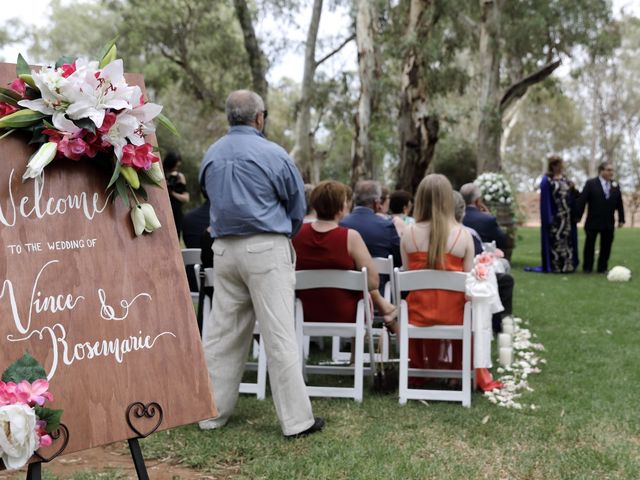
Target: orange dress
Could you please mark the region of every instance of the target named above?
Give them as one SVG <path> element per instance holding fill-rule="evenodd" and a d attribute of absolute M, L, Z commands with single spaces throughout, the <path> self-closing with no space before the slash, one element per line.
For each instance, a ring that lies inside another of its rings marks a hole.
<path fill-rule="evenodd" d="M 406 299 L 408 304 L 409 324 L 421 326 L 444 325 L 461 325 L 463 321 L 465 298 L 464 292 L 455 292 L 443 290 L 430 290 L 428 291 L 414 291 L 409 293 Z M 460 369 L 462 364 L 462 343 L 458 340 L 451 341 L 441 340 L 421 340 L 417 339 L 409 341 L 409 355 L 412 368 L 449 369 Z M 444 270 L 464 272 L 464 259 L 450 253 L 458 241 L 460 234 L 460 229 L 453 244 L 444 257 Z M 408 252 L 408 270 L 426 269 L 428 253 L 423 251 Z M 413 227 L 410 232 L 417 250 Z M 414 383 L 419 383 L 418 379 L 414 379 Z"/>

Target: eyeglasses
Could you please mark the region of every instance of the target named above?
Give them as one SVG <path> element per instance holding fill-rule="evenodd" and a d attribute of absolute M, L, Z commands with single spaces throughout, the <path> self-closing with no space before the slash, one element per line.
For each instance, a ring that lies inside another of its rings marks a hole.
<path fill-rule="evenodd" d="M 266 120 L 268 116 L 268 109 L 267 111 L 266 109 L 262 111 L 264 120 Z"/>

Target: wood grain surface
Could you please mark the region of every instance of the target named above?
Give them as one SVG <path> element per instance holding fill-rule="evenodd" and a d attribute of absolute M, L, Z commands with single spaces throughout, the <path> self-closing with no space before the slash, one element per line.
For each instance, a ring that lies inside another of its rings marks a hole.
<path fill-rule="evenodd" d="M 70 439 L 65 454 L 134 437 L 125 419 L 126 408 L 133 402 L 157 402 L 162 406 L 165 417 L 159 429 L 166 429 L 215 416 L 207 372 L 166 188 L 147 187 L 149 198 L 163 227 L 152 234 L 135 237 L 128 209 L 120 199 L 110 202 L 104 191 L 111 173 L 94 160 L 86 159 L 77 162 L 58 158 L 46 168 L 44 182 L 40 187 L 34 180 L 20 181 L 29 157 L 35 149 L 27 144 L 29 138 L 15 134 L 0 141 L 0 321 L 0 372 L 27 351 L 43 364 L 49 375 L 54 400 L 48 406 L 64 410 L 62 421 L 69 427 Z M 0 63 L 0 84 L 6 85 L 15 78 L 15 65 Z M 128 75 L 127 80 L 144 88 L 142 75 Z M 152 422 L 138 424 L 141 431 L 151 428 Z"/>

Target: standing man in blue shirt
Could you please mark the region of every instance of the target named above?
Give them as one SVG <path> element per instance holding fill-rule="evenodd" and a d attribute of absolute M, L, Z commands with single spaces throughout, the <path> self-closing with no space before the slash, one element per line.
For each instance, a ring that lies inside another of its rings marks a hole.
<path fill-rule="evenodd" d="M 226 424 L 237 402 L 239 387 L 251 343 L 255 320 L 259 322 L 266 350 L 273 400 L 283 433 L 287 437 L 299 437 L 319 431 L 325 426 L 322 418 L 314 418 L 301 371 L 294 325 L 295 254 L 289 238 L 299 230 L 305 213 L 304 186 L 299 173 L 284 149 L 264 137 L 262 133 L 267 115 L 262 98 L 252 91 L 240 90 L 231 93 L 227 99 L 225 109 L 230 128 L 227 134 L 210 147 L 203 160 L 200 174 L 211 200 L 210 221 L 212 231 L 215 274 L 213 305 L 210 317 L 204 321 L 203 344 L 219 416 L 199 423 L 202 429 L 218 428 Z"/>

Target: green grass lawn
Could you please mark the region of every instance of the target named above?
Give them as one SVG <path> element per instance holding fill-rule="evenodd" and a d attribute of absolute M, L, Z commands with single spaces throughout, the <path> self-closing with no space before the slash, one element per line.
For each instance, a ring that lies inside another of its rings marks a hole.
<path fill-rule="evenodd" d="M 325 417 L 328 425 L 323 433 L 295 441 L 283 440 L 270 398 L 263 402 L 242 396 L 233 419 L 224 430 L 201 432 L 194 425 L 159 433 L 144 441 L 146 456 L 173 457 L 176 461 L 216 476 L 239 478 L 418 479 L 510 478 L 515 479 L 640 479 L 640 431 L 638 423 L 638 399 L 640 395 L 640 342 L 637 280 L 623 284 L 609 283 L 602 274 L 547 275 L 523 272 L 524 265 L 539 265 L 538 229 L 520 228 L 512 265 L 516 282 L 514 314 L 530 321 L 529 327 L 546 347 L 542 356 L 548 360 L 541 373 L 529 378 L 534 391 L 521 400 L 538 405 L 540 410 L 508 410 L 491 404 L 479 394 L 475 394 L 470 410 L 456 404 L 412 401 L 400 408 L 396 396 L 378 396 L 369 392 L 361 406 L 349 400 L 327 399 L 312 400 L 315 414 Z M 617 232 L 610 265 L 625 265 L 635 272 L 640 271 L 640 230 L 625 229 Z"/>
<path fill-rule="evenodd" d="M 529 327 L 546 348 L 542 355 L 547 361 L 541 373 L 530 377 L 530 385 L 536 391 L 525 394 L 521 401 L 541 407 L 536 410 L 509 410 L 497 407 L 475 393 L 470 410 L 451 403 L 409 401 L 405 407 L 398 406 L 396 395 L 382 396 L 367 392 L 363 404 L 337 399 L 313 399 L 314 413 L 327 419 L 325 432 L 291 442 L 282 438 L 270 397 L 264 402 L 243 395 L 231 422 L 222 430 L 202 432 L 194 425 L 155 434 L 142 442 L 146 457 L 170 458 L 214 478 L 277 479 L 477 479 L 640 479 L 640 436 L 638 408 L 640 393 L 640 341 L 637 279 L 625 284 L 608 283 L 602 274 L 547 275 L 523 272 L 524 265 L 539 265 L 538 229 L 520 228 L 512 265 L 516 282 L 514 314 L 530 321 Z M 624 265 L 640 273 L 640 229 L 617 231 L 610 266 Z"/>

